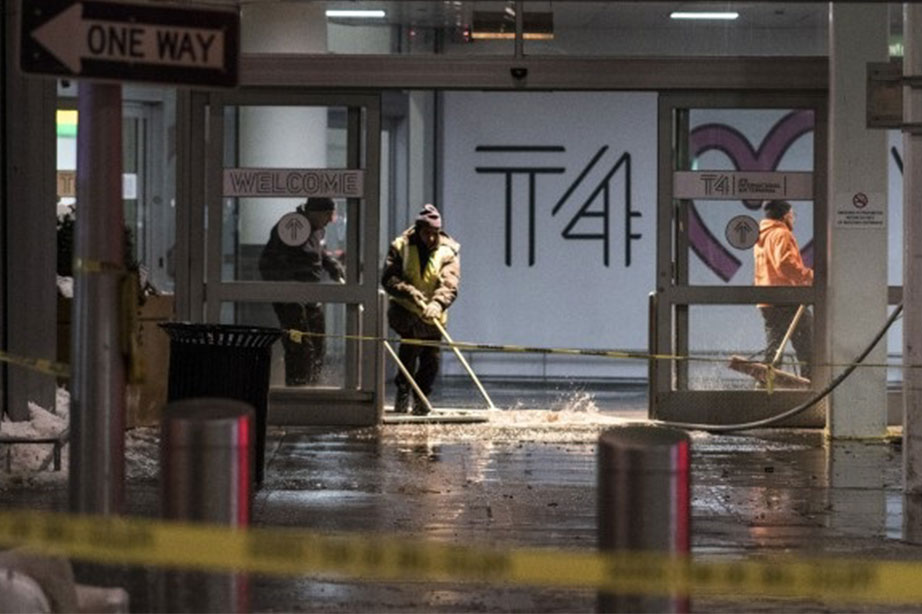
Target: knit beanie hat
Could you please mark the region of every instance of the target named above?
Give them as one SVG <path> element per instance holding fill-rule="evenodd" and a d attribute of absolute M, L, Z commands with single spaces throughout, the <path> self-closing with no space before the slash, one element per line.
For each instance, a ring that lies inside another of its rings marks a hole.
<path fill-rule="evenodd" d="M 427 226 L 436 229 L 440 229 L 442 225 L 441 216 L 439 212 L 434 205 L 430 204 L 424 205 L 416 219 L 416 226 Z"/>
<path fill-rule="evenodd" d="M 766 217 L 777 220 L 782 219 L 793 206 L 788 202 L 783 200 L 773 200 L 767 202 L 763 207 Z"/>
<path fill-rule="evenodd" d="M 303 206 L 307 212 L 320 212 L 331 211 L 335 209 L 335 203 L 331 198 L 323 197 L 310 197 Z"/>

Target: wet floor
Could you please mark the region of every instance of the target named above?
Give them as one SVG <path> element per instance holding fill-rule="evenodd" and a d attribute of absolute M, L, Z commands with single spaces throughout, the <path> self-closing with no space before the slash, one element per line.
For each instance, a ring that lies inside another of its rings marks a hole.
<path fill-rule="evenodd" d="M 501 410 L 487 414 L 488 422 L 477 424 L 388 425 L 365 428 L 272 428 L 268 436 L 266 481 L 254 500 L 255 525 L 307 528 L 333 532 L 369 532 L 404 535 L 466 545 L 519 546 L 594 550 L 596 546 L 596 442 L 603 429 L 643 417 L 639 405 L 625 400 L 620 409 L 599 405 L 593 397 L 574 394 L 569 402 L 547 410 Z M 783 554 L 921 560 L 920 503 L 906 502 L 901 492 L 899 441 L 827 443 L 821 431 L 775 429 L 729 435 L 692 434 L 692 553 L 722 560 Z M 512 588 L 417 581 L 369 584 L 331 579 L 257 577 L 252 584 L 252 610 L 266 612 L 593 612 L 597 600 L 593 591 L 534 588 Z M 157 515 L 156 431 L 138 428 L 129 434 L 128 512 L 153 516 Z M 892 605 L 829 603 L 814 601 L 708 599 L 692 599 L 694 612 L 922 612 L 922 604 Z M 4 484 L 3 505 L 65 509 L 67 497 L 61 476 Z M 135 612 L 155 609 L 143 579 L 134 576 L 132 598 Z"/>

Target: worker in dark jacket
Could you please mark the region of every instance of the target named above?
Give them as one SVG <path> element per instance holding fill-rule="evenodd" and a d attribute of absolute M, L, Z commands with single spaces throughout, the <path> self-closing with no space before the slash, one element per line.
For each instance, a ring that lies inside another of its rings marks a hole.
<path fill-rule="evenodd" d="M 754 285 L 759 286 L 808 286 L 813 284 L 814 274 L 812 269 L 805 266 L 793 231 L 794 223 L 794 213 L 790 203 L 782 200 L 774 200 L 766 203 L 763 208 L 765 217 L 760 223 L 759 237 L 753 249 L 754 259 Z M 764 319 L 765 332 L 768 345 L 765 351 L 765 364 L 771 363 L 792 322 L 798 309 L 798 305 L 780 305 L 760 304 L 758 307 Z M 800 364 L 800 375 L 809 380 L 813 374 L 810 365 L 812 354 L 813 315 L 809 309 L 805 309 L 791 337 L 791 341 Z"/>
<path fill-rule="evenodd" d="M 414 225 L 395 239 L 390 246 L 384 266 L 382 284 L 389 297 L 388 319 L 391 327 L 404 339 L 441 340 L 441 334 L 434 321 L 444 325 L 447 319 L 447 310 L 457 297 L 460 278 L 460 245 L 443 231 L 441 216 L 435 206 L 428 204 L 421 209 Z M 429 396 L 439 369 L 440 353 L 438 345 L 428 346 L 401 342 L 397 353 L 424 395 Z M 397 392 L 394 410 L 403 414 L 409 410 L 410 384 L 399 369 L 395 381 Z M 421 399 L 414 398 L 413 414 L 423 415 L 429 412 Z"/>
<path fill-rule="evenodd" d="M 325 227 L 335 219 L 335 204 L 331 198 L 310 198 L 293 213 L 286 214 L 271 230 L 269 239 L 259 259 L 259 269 L 263 279 L 269 281 L 320 282 L 325 271 L 332 281 L 344 282 L 344 271 L 342 265 L 324 246 Z M 284 334 L 282 341 L 284 350 L 285 382 L 288 387 L 317 383 L 322 369 L 325 350 L 324 336 L 304 336 L 299 343 Z M 323 304 L 315 302 L 272 304 L 282 328 L 321 334 L 325 333 L 325 321 Z"/>

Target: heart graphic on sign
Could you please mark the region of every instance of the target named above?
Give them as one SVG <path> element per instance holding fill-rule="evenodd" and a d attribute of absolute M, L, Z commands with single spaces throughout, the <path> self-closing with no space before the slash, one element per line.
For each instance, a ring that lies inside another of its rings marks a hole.
<path fill-rule="evenodd" d="M 742 132 L 728 125 L 715 123 L 704 124 L 693 129 L 689 136 L 690 155 L 695 159 L 709 151 L 716 150 L 725 153 L 737 171 L 774 171 L 789 148 L 801 137 L 814 130 L 814 116 L 810 109 L 790 112 L 773 125 L 756 151 Z M 724 281 L 729 282 L 742 264 L 708 228 L 692 202 L 689 208 L 689 223 L 688 234 L 690 247 L 706 266 Z M 812 267 L 813 255 L 813 245 L 811 240 L 801 251 L 805 264 Z M 760 209 L 761 201 L 744 200 L 742 205 L 751 210 Z"/>

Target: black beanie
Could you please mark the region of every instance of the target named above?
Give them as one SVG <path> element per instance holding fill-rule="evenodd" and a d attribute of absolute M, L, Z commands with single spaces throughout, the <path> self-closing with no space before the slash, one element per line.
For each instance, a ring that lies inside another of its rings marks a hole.
<path fill-rule="evenodd" d="M 305 211 L 310 212 L 320 212 L 331 211 L 335 209 L 335 203 L 331 198 L 323 197 L 310 197 L 303 206 Z"/>
<path fill-rule="evenodd" d="M 782 200 L 773 200 L 767 202 L 763 207 L 766 217 L 771 219 L 780 220 L 791 210 L 792 206 L 789 202 Z"/>

